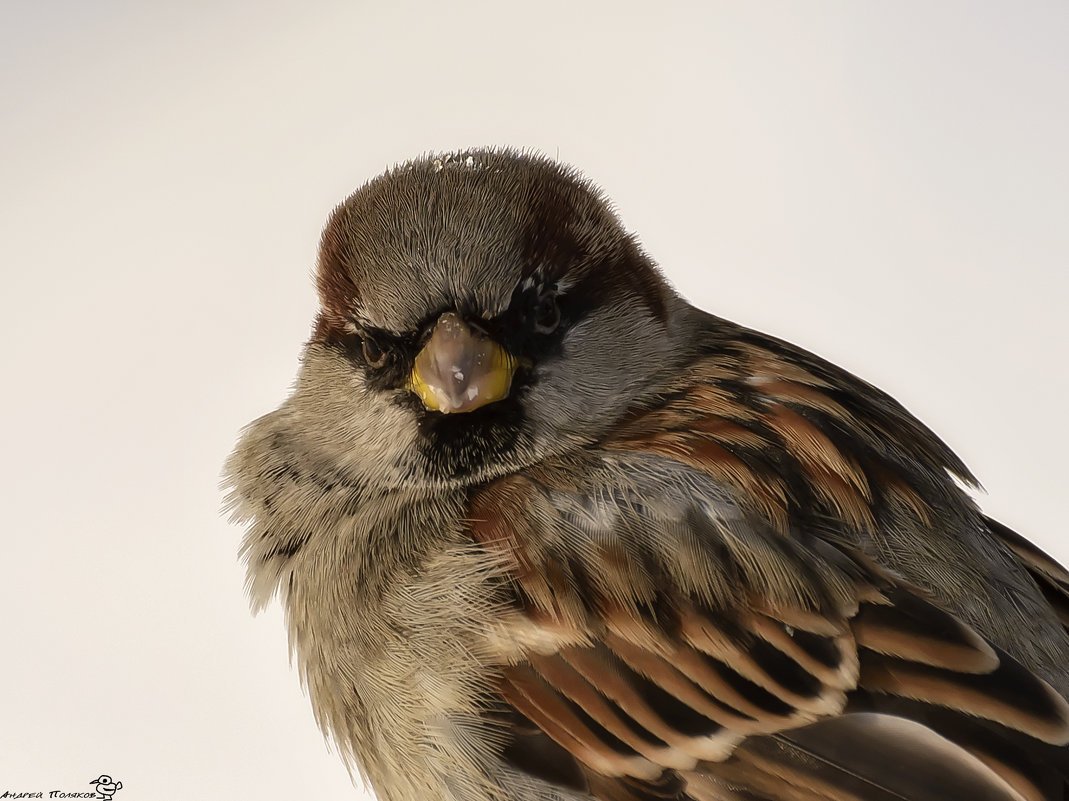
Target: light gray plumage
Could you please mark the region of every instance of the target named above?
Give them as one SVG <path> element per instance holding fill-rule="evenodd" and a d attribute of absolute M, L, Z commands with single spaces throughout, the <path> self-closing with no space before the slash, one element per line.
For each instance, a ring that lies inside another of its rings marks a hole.
<path fill-rule="evenodd" d="M 473 151 L 404 164 L 369 183 L 335 211 L 323 236 L 318 271 L 321 309 L 291 397 L 247 428 L 227 468 L 256 610 L 279 594 L 317 720 L 385 801 L 901 798 L 1063 799 L 1069 768 L 1069 635 L 1069 574 L 1012 532 L 985 518 L 951 477 L 972 481 L 967 469 L 934 435 L 882 392 L 809 353 L 694 309 L 673 293 L 594 188 L 556 163 L 507 151 Z M 413 385 L 412 362 L 446 313 L 466 320 L 474 341 L 499 343 L 515 375 L 506 395 L 459 415 L 424 408 Z M 652 712 L 619 695 L 634 690 Z M 871 759 L 882 748 L 895 766 Z"/>

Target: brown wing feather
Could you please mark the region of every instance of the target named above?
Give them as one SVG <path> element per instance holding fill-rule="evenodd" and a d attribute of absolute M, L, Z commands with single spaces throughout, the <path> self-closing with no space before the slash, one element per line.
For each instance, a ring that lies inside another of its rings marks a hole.
<path fill-rule="evenodd" d="M 1069 706 L 1050 686 L 916 587 L 876 564 L 856 545 L 887 524 L 888 504 L 909 511 L 914 525 L 931 525 L 939 505 L 956 493 L 946 471 L 970 478 L 962 465 L 920 424 L 868 385 L 848 386 L 820 362 L 786 357 L 765 342 L 737 342 L 729 360 L 702 360 L 661 407 L 633 415 L 613 438 L 581 460 L 542 465 L 483 487 L 471 498 L 471 537 L 508 566 L 507 634 L 493 639 L 500 665 L 499 696 L 522 723 L 506 753 L 513 765 L 561 786 L 579 787 L 598 799 L 765 799 L 769 801 L 816 799 L 1048 799 L 1065 786 Z M 1059 592 L 1067 587 L 1065 571 L 1027 544 L 996 530 L 1039 580 Z"/>
<path fill-rule="evenodd" d="M 1069 571 L 1063 566 L 1036 546 L 1006 526 L 989 518 L 985 518 L 988 527 L 993 534 L 1001 539 L 1028 569 L 1046 599 L 1055 611 L 1065 627 L 1069 630 Z"/>

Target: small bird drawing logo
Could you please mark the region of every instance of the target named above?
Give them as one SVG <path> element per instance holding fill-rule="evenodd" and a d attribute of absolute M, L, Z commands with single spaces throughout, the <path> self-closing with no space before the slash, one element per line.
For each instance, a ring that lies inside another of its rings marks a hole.
<path fill-rule="evenodd" d="M 117 791 L 123 787 L 121 780 L 116 782 L 112 777 L 106 774 L 101 774 L 99 777 L 91 781 L 90 784 L 96 785 L 96 791 L 100 799 L 104 801 L 111 801 Z"/>

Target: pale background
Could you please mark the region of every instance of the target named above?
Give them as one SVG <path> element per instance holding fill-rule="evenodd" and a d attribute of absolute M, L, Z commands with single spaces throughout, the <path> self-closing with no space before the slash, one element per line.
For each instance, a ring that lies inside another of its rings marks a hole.
<path fill-rule="evenodd" d="M 0 791 L 82 789 L 102 771 L 125 782 L 116 800 L 358 798 L 341 764 L 324 746 L 287 658 L 281 615 L 248 616 L 236 555 L 240 532 L 219 517 L 218 471 L 241 425 L 274 407 L 286 393 L 315 305 L 309 274 L 321 225 L 333 205 L 386 165 L 431 150 L 486 144 L 530 145 L 581 167 L 604 186 L 676 286 L 701 306 L 808 346 L 891 391 L 954 446 L 987 485 L 986 509 L 1069 561 L 1065 522 L 1069 173 L 1069 3 L 1048 2 L 481 3 L 438 4 L 97 1 L 6 3 L 0 28 L 0 202 L 3 574 L 0 578 Z"/>

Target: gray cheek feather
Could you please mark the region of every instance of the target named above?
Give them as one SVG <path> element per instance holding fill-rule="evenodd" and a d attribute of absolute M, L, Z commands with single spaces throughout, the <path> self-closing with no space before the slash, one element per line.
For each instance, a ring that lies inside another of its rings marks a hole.
<path fill-rule="evenodd" d="M 226 506 L 235 520 L 248 527 L 241 552 L 248 566 L 247 587 L 254 610 L 261 610 L 285 583 L 297 556 L 317 541 L 330 540 L 339 517 L 381 495 L 389 488 L 402 486 L 411 461 L 417 432 L 413 413 L 398 406 L 379 393 L 367 389 L 359 373 L 340 356 L 318 345 L 307 347 L 293 394 L 277 409 L 248 425 L 224 468 L 223 482 L 227 491 Z"/>
<path fill-rule="evenodd" d="M 367 388 L 360 373 L 343 357 L 323 347 L 313 345 L 306 350 L 295 391 L 285 406 L 291 421 L 291 429 L 299 433 L 302 445 L 312 456 L 356 481 L 374 486 L 396 486 L 404 476 L 418 436 L 416 414 L 396 404 L 391 395 Z"/>
<path fill-rule="evenodd" d="M 561 354 L 536 367 L 536 378 L 523 404 L 538 440 L 552 442 L 555 437 L 574 435 L 593 437 L 600 435 L 651 386 L 659 383 L 656 379 L 670 367 L 675 349 L 666 329 L 651 316 L 619 304 L 611 308 L 602 308 L 575 325 L 564 337 Z"/>

